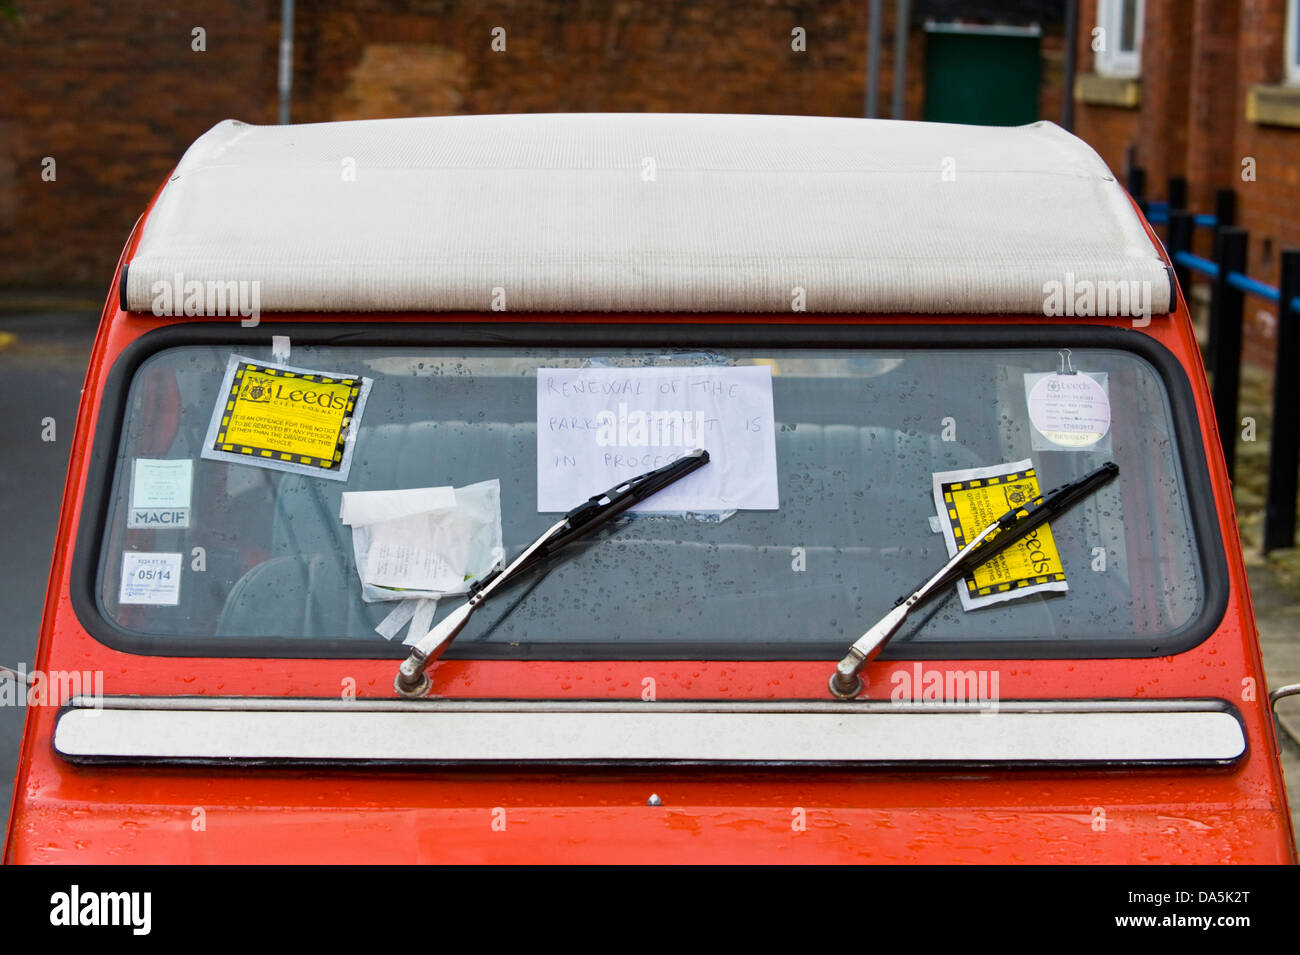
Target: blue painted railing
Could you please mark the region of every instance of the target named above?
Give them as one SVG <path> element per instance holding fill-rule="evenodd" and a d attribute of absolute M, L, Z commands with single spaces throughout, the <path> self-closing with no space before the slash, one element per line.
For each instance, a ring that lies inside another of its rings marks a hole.
<path fill-rule="evenodd" d="M 1176 265 L 1180 264 L 1194 271 L 1211 278 L 1217 278 L 1219 273 L 1219 265 L 1212 261 L 1185 251 L 1181 250 L 1173 253 L 1172 259 Z"/>
<path fill-rule="evenodd" d="M 1169 220 L 1169 211 L 1166 203 L 1148 203 L 1143 206 L 1148 221 L 1153 225 L 1166 225 Z M 1196 214 L 1193 219 L 1194 226 L 1213 229 L 1218 227 L 1218 217 L 1213 214 Z"/>

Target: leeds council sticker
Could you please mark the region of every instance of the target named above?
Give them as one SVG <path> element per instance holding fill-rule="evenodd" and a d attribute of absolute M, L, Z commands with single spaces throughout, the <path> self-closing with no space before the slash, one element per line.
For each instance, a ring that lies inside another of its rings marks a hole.
<path fill-rule="evenodd" d="M 255 361 L 242 356 L 231 356 L 220 395 L 212 417 L 202 457 L 254 465 L 339 480 L 346 480 L 356 433 L 372 381 L 356 375 L 318 371 Z"/>

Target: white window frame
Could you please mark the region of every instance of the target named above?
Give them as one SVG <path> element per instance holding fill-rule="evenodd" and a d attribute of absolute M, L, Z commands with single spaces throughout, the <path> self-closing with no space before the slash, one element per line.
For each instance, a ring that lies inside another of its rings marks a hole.
<path fill-rule="evenodd" d="M 1297 32 L 1300 28 L 1300 0 L 1288 0 L 1285 31 L 1285 82 L 1294 85 L 1300 85 L 1300 40 L 1297 36 Z"/>
<path fill-rule="evenodd" d="M 1097 15 L 1097 26 L 1104 31 L 1104 48 L 1095 54 L 1095 70 L 1100 75 L 1121 78 L 1135 78 L 1140 75 L 1145 7 L 1145 0 L 1098 0 Z M 1122 20 L 1125 3 L 1135 4 L 1135 19 L 1134 50 L 1120 50 L 1119 44 L 1122 33 Z M 1287 0 L 1293 8 L 1300 0 Z"/>

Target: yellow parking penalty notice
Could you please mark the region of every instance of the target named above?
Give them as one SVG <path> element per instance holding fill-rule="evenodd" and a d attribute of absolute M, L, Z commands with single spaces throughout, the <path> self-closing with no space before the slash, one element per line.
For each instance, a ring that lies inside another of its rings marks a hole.
<path fill-rule="evenodd" d="M 228 461 L 346 481 L 355 437 L 372 381 L 361 376 L 334 371 L 324 372 L 258 361 L 234 354 L 229 360 L 201 455 L 205 459 Z"/>
<path fill-rule="evenodd" d="M 949 555 L 955 555 L 959 549 L 1007 511 L 1027 504 L 1040 494 L 1037 473 L 1029 459 L 992 467 L 935 473 L 933 477 L 935 501 Z M 1050 528 L 1044 524 L 1001 553 L 982 564 L 958 583 L 958 590 L 964 610 L 971 610 L 1035 593 L 1068 591 L 1064 568 Z"/>

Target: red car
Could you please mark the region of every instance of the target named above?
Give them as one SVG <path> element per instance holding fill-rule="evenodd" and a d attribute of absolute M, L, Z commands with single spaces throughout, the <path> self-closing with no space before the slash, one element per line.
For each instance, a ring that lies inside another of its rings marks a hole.
<path fill-rule="evenodd" d="M 5 862 L 629 861 L 674 862 L 1295 862 L 1295 849 L 1229 485 L 1196 338 L 1161 243 L 1094 151 L 1049 123 L 1005 129 L 846 119 L 739 116 L 525 115 L 259 127 L 223 122 L 193 144 L 134 229 L 109 294 L 83 393 L 35 667 Z M 916 588 L 955 560 L 941 587 Z"/>

